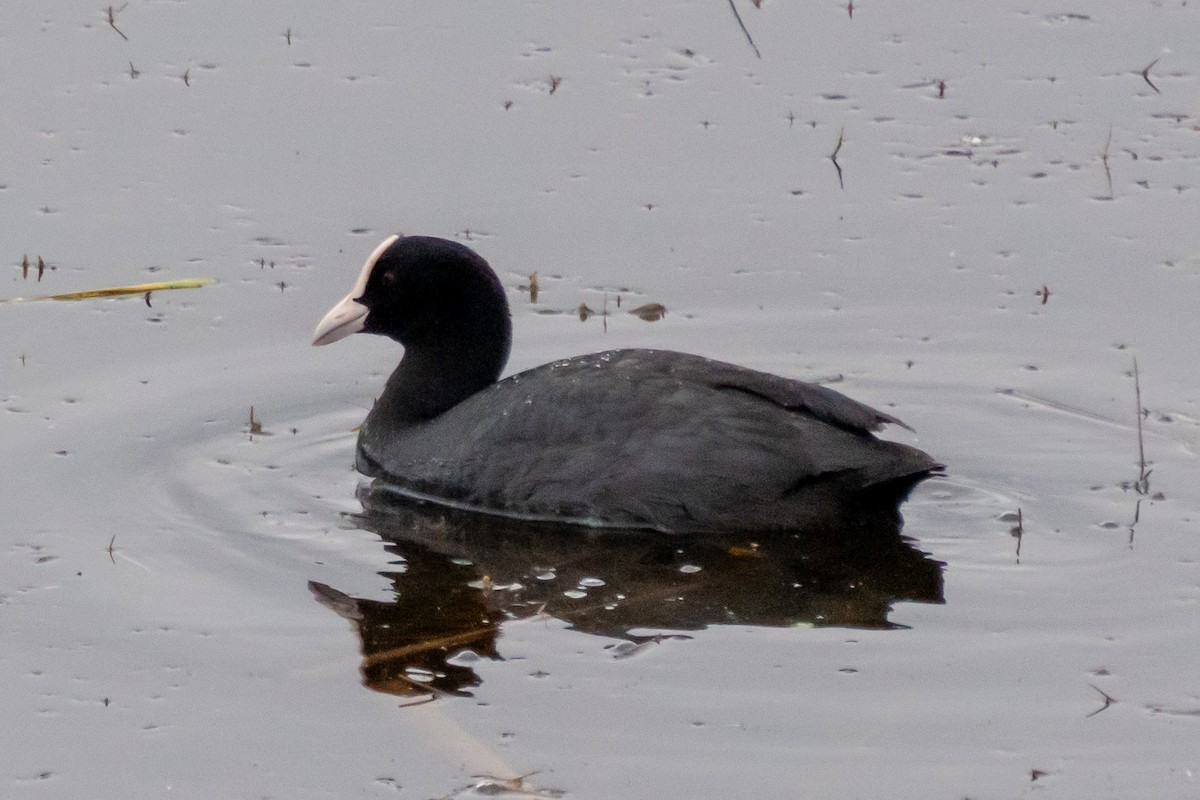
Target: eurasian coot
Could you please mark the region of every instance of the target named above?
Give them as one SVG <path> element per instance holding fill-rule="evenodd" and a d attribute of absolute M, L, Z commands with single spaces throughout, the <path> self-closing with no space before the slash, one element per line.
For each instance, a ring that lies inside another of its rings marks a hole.
<path fill-rule="evenodd" d="M 512 326 L 504 288 L 485 260 L 463 244 L 434 237 L 390 236 L 369 255 L 352 290 L 317 324 L 313 345 L 326 345 L 358 331 L 386 335 L 404 346 L 403 356 L 361 427 L 357 449 L 357 469 L 406 495 L 493 514 L 584 525 L 680 532 L 783 531 L 810 526 L 836 506 L 838 512 L 873 498 L 898 503 L 916 483 L 942 467 L 927 454 L 907 445 L 877 439 L 871 432 L 899 420 L 824 387 L 679 352 L 642 349 L 616 350 L 563 359 L 497 381 L 509 356 Z"/>

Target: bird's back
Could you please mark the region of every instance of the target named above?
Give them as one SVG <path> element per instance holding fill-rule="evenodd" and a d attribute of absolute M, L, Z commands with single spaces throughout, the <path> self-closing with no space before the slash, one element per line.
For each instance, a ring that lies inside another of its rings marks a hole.
<path fill-rule="evenodd" d="M 826 388 L 683 353 L 620 349 L 547 364 L 491 385 L 431 420 L 399 426 L 373 413 L 365 421 L 359 439 L 359 469 L 415 494 L 494 513 L 531 518 L 566 519 L 580 523 L 681 532 L 719 530 L 786 530 L 807 526 L 824 513 L 875 492 L 895 491 L 900 500 L 910 487 L 940 465 L 920 450 L 874 437 L 870 432 L 895 419 Z"/>

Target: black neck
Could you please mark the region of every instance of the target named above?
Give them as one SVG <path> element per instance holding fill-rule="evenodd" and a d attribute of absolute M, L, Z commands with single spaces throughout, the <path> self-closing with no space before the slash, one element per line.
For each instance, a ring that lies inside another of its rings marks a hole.
<path fill-rule="evenodd" d="M 391 376 L 371 412 L 371 417 L 378 416 L 391 424 L 420 422 L 439 415 L 473 394 L 494 383 L 501 374 L 509 356 L 511 328 L 506 308 L 501 316 L 487 324 L 474 324 L 471 333 L 449 340 L 438 340 L 436 344 L 411 344 L 406 347 L 402 360 Z"/>

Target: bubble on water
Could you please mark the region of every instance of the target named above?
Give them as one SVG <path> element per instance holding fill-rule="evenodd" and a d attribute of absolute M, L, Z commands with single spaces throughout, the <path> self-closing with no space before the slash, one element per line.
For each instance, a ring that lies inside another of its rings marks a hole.
<path fill-rule="evenodd" d="M 446 660 L 447 664 L 459 666 L 471 666 L 480 661 L 482 657 L 473 650 L 465 649 L 454 654 Z"/>

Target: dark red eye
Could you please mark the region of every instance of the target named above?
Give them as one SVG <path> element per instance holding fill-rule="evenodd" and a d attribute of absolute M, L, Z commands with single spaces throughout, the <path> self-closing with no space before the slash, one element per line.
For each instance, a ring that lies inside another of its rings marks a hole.
<path fill-rule="evenodd" d="M 396 283 L 397 277 L 395 273 L 391 271 L 387 271 L 382 274 L 380 278 L 381 285 L 390 286 Z"/>

